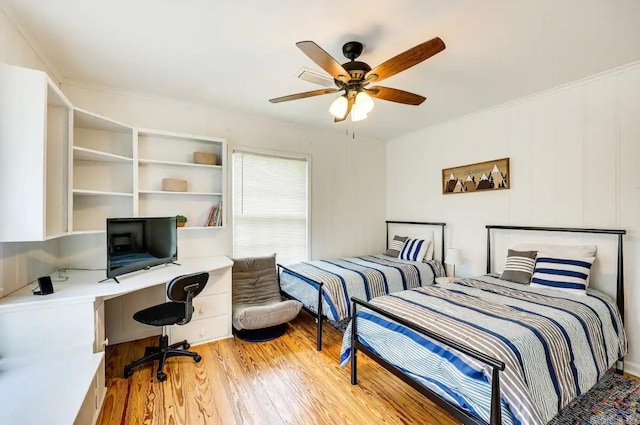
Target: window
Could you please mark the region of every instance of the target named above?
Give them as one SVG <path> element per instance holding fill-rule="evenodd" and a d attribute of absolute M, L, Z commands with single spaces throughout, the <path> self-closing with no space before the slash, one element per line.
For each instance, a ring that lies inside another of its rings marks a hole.
<path fill-rule="evenodd" d="M 278 262 L 285 264 L 300 262 L 308 259 L 308 163 L 306 158 L 289 157 L 242 151 L 234 151 L 233 157 L 233 257 L 261 256 L 277 253 Z"/>

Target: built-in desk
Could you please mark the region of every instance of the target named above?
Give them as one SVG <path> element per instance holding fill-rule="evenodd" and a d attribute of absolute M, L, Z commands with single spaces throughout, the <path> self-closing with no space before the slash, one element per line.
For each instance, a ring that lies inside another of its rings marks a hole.
<path fill-rule="evenodd" d="M 63 282 L 54 282 L 59 279 L 59 272 L 52 273 L 55 293 L 44 296 L 32 295 L 33 284 L 21 289 L 0 300 L 0 360 L 5 365 L 4 370 L 0 369 L 0 399 L 3 405 L 14 403 L 13 414 L 24 410 L 26 416 L 27 411 L 35 407 L 25 402 L 31 398 L 24 396 L 40 391 L 55 393 L 64 387 L 69 394 L 82 394 L 83 390 L 73 391 L 76 385 L 85 386 L 84 399 L 70 401 L 65 406 L 83 406 L 79 411 L 73 412 L 77 425 L 89 425 L 97 419 L 105 393 L 103 351 L 108 342 L 105 336 L 104 301 L 165 283 L 178 276 L 207 270 L 211 274 L 204 291 L 194 299 L 194 315 L 191 322 L 183 326 L 173 326 L 166 329 L 171 341 L 186 339 L 193 345 L 231 336 L 231 271 L 232 261 L 226 257 L 180 259 L 180 265 L 171 264 L 129 274 L 119 277 L 120 283 L 111 280 L 100 282 L 105 276 L 105 271 L 68 270 L 61 275 L 69 278 Z M 35 379 L 27 380 L 10 393 L 6 393 L 7 383 L 3 380 L 40 373 L 35 369 L 30 371 L 29 366 L 46 369 L 48 360 L 59 364 L 68 359 L 70 376 L 74 374 L 73 359 L 77 359 L 87 365 L 95 364 L 95 368 L 88 378 L 39 381 Z M 52 410 L 49 423 L 57 423 L 53 417 L 63 413 Z M 20 368 L 13 370 L 10 364 L 21 364 Z M 0 407 L 0 423 L 14 423 L 4 421 Z M 20 421 L 25 425 L 41 423 Z M 100 360 L 96 361 L 94 353 L 99 353 Z M 42 390 L 40 385 L 51 385 Z"/>

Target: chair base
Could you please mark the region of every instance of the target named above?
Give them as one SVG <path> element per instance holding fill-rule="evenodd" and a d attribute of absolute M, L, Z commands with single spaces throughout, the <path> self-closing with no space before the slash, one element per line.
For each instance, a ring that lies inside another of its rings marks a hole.
<path fill-rule="evenodd" d="M 287 323 L 277 325 L 270 327 L 259 329 L 253 329 L 251 330 L 247 329 L 239 330 L 233 329 L 233 333 L 239 338 L 245 341 L 252 342 L 262 342 L 271 340 L 279 337 L 283 335 L 286 331 L 288 327 Z"/>
<path fill-rule="evenodd" d="M 159 347 L 145 347 L 145 356 L 124 367 L 124 378 L 128 378 L 133 375 L 134 368 L 148 362 L 159 360 L 156 374 L 158 382 L 162 382 L 166 380 L 168 376 L 163 371 L 166 360 L 171 357 L 182 356 L 187 356 L 192 357 L 195 362 L 201 362 L 201 357 L 198 353 L 186 350 L 191 347 L 186 340 L 170 345 L 168 343 L 168 336 L 162 334 L 159 338 Z"/>

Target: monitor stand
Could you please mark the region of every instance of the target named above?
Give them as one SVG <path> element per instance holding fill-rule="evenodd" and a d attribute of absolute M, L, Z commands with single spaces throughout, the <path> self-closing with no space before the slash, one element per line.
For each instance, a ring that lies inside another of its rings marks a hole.
<path fill-rule="evenodd" d="M 119 279 L 118 281 L 117 277 L 113 277 L 111 278 L 106 278 L 102 280 L 101 280 L 97 283 L 101 283 L 106 281 L 112 279 L 117 283 L 120 284 Z"/>

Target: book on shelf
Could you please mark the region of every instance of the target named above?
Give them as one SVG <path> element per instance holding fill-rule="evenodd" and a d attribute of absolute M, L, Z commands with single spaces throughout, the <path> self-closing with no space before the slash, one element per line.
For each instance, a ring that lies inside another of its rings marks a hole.
<path fill-rule="evenodd" d="M 222 224 L 222 203 L 220 203 L 218 207 L 218 213 L 216 222 L 216 226 L 221 226 Z"/>
<path fill-rule="evenodd" d="M 205 227 L 210 226 L 213 220 L 215 213 L 216 207 L 214 206 L 212 206 L 209 212 L 208 218 L 204 224 Z"/>

